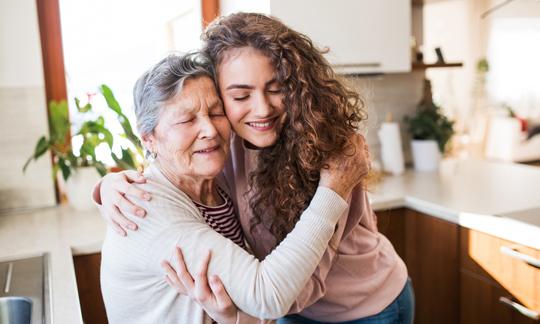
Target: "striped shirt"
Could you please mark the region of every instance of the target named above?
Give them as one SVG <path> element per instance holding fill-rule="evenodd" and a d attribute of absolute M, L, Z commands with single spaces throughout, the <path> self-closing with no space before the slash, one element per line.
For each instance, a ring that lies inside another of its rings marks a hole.
<path fill-rule="evenodd" d="M 216 188 L 224 203 L 218 206 L 206 206 L 193 200 L 193 202 L 201 212 L 206 222 L 210 227 L 223 236 L 231 240 L 242 248 L 246 249 L 246 246 L 242 229 L 231 199 L 224 190 L 219 187 Z"/>

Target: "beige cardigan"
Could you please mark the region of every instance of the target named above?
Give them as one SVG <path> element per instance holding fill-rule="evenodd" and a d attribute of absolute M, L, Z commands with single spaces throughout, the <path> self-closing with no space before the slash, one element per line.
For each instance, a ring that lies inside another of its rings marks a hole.
<path fill-rule="evenodd" d="M 138 186 L 152 195 L 152 201 L 143 201 L 134 197 L 127 197 L 147 211 L 147 216 L 143 219 L 130 215 L 126 216 L 139 225 L 139 230 L 122 237 L 109 228 L 103 246 L 101 272 L 101 287 L 110 324 L 123 323 L 212 323 L 199 305 L 186 296 L 179 295 L 166 284 L 160 262 L 165 259 L 172 261 L 175 244 L 182 248 L 187 267 L 192 274 L 200 262 L 200 257 L 208 250 L 212 250 L 212 258 L 209 267 L 209 274 L 219 276 L 232 300 L 242 311 L 257 318 L 274 319 L 285 315 L 308 280 L 319 262 L 333 234 L 336 223 L 348 208 L 348 204 L 337 194 L 328 188 L 319 187 L 308 208 L 304 211 L 292 232 L 264 260 L 260 261 L 230 240 L 220 235 L 206 224 L 200 212 L 187 195 L 170 183 L 154 165 L 145 172 L 147 183 Z M 249 316 L 241 315 L 238 322 L 246 323 L 255 320 Z"/>

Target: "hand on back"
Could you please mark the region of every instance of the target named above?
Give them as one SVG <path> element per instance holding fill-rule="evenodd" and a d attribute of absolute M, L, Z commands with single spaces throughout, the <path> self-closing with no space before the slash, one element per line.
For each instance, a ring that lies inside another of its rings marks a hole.
<path fill-rule="evenodd" d="M 99 187 L 99 196 L 102 206 L 102 216 L 112 228 L 122 236 L 127 235 L 127 230 L 137 230 L 137 225 L 126 217 L 125 214 L 132 214 L 142 218 L 146 215 L 145 210 L 136 205 L 127 198 L 126 195 L 134 196 L 144 200 L 151 200 L 150 194 L 145 192 L 133 184 L 136 183 L 145 183 L 146 179 L 138 172 L 131 170 L 114 173 L 110 173 L 104 176 Z"/>
<path fill-rule="evenodd" d="M 355 134 L 350 140 L 349 144 L 345 151 L 341 156 L 337 156 L 330 158 L 327 162 L 328 167 L 321 170 L 319 185 L 330 188 L 341 196 L 342 198 L 347 199 L 355 187 L 364 181 L 370 169 L 370 157 L 368 147 L 362 134 Z"/>

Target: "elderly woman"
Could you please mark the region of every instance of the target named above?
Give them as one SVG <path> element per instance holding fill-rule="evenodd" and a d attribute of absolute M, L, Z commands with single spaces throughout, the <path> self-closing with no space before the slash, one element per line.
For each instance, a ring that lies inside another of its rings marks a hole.
<path fill-rule="evenodd" d="M 260 261 L 247 252 L 243 234 L 225 183 L 219 176 L 228 157 L 231 129 L 214 84 L 214 75 L 211 64 L 199 53 L 184 56 L 171 56 L 158 63 L 137 81 L 134 91 L 135 110 L 139 132 L 151 161 L 149 168 L 145 171 L 146 183 L 136 186 L 152 195 L 152 199 L 147 202 L 127 193 L 127 197 L 145 209 L 148 217 L 141 219 L 132 214 L 126 216 L 132 221 L 140 224 L 140 230 L 125 238 L 117 235 L 109 228 L 102 250 L 102 291 L 110 323 L 211 323 L 212 319 L 222 323 L 250 322 L 257 320 L 237 310 L 228 298 L 227 292 L 241 310 L 260 318 L 279 317 L 283 313 L 276 313 L 276 309 L 289 309 L 315 269 L 328 245 L 338 220 L 349 206 L 345 200 L 359 181 L 365 167 L 356 163 L 362 156 L 361 142 L 353 140 L 356 154 L 328 161 L 329 168 L 321 171 L 319 186 L 311 203 L 305 210 L 293 230 L 264 261 Z M 181 246 L 184 253 L 183 259 L 191 273 L 202 260 L 201 278 L 208 273 L 215 303 L 207 300 L 200 305 L 187 296 L 179 294 L 167 284 L 167 278 L 161 264 L 162 260 L 172 261 L 175 254 L 175 246 Z M 213 258 L 207 266 L 210 250 Z"/>

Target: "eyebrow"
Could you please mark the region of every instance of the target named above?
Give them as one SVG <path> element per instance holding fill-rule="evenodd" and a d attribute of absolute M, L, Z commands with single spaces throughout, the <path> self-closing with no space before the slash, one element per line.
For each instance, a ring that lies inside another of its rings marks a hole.
<path fill-rule="evenodd" d="M 243 84 L 232 84 L 227 87 L 226 90 L 235 89 L 246 89 L 251 90 L 255 89 L 255 87 L 251 85 Z M 277 82 L 277 80 L 278 79 L 274 78 L 265 83 L 265 87 Z"/>

